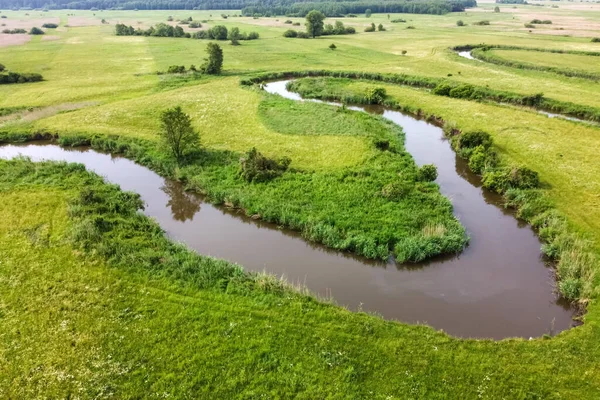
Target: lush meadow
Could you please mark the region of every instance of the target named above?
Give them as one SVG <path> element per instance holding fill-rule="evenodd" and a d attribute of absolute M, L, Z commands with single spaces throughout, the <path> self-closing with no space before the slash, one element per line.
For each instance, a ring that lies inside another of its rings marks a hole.
<path fill-rule="evenodd" d="M 543 92 L 544 97 L 595 109 L 600 107 L 599 82 L 584 78 L 465 59 L 449 48 L 478 43 L 594 52 L 600 49 L 590 38 L 600 36 L 600 5 L 555 1 L 524 5 L 484 3 L 465 12 L 442 15 L 384 14 L 340 19 L 358 33 L 309 39 L 284 38 L 282 34 L 301 18 L 233 17 L 234 11 L 18 11 L 2 10 L 4 28 L 29 28 L 53 21 L 59 25 L 36 37 L 0 34 L 0 63 L 14 71 L 42 74 L 42 82 L 0 85 L 0 142 L 54 136 L 64 145 L 85 144 L 126 155 L 209 196 L 213 202 L 243 209 L 245 213 L 301 231 L 305 238 L 373 258 L 386 258 L 391 252 L 401 260 L 417 261 L 442 253 L 460 252 L 468 237 L 435 183 L 420 178 L 420 171 L 403 146 L 403 131 L 382 119 L 329 106 L 284 100 L 241 82 L 268 72 L 319 70 L 402 74 L 530 96 Z M 577 298 L 586 311 L 583 325 L 552 337 L 494 341 L 456 339 L 425 326 L 406 325 L 324 303 L 270 276 L 244 273 L 243 267 L 198 255 L 168 240 L 156 224 L 136 212 L 140 202 L 75 165 L 0 161 L 0 323 L 0 397 L 130 398 L 135 397 L 220 398 L 513 398 L 520 399 L 597 398 L 600 394 L 599 266 L 593 262 L 577 274 Z M 387 100 L 409 111 L 439 118 L 459 131 L 486 131 L 493 140 L 493 150 L 506 165 L 520 165 L 538 173 L 544 203 L 564 217 L 571 235 L 565 241 L 586 241 L 586 253 L 570 252 L 573 266 L 589 255 L 600 257 L 600 172 L 597 157 L 600 127 L 548 117 L 531 108 L 436 95 L 429 90 L 378 81 L 323 78 L 305 80 L 306 93 L 360 99 L 377 87 L 385 88 Z M 142 28 L 190 17 L 206 29 L 219 25 L 261 35 L 236 47 L 223 40 L 224 63 L 222 77 L 193 74 L 158 74 L 173 65 L 202 65 L 208 40 L 114 35 L 115 23 Z M 178 167 L 159 146 L 160 112 L 180 104 L 200 134 L 201 150 Z M 595 56 L 494 49 L 494 55 L 519 62 L 597 73 Z M 289 170 L 268 183 L 248 183 L 239 176 L 240 158 L 253 147 L 272 159 L 290 158 Z M 525 28 L 534 17 L 554 23 Z M 363 32 L 372 23 L 384 25 L 385 31 Z M 520 215 L 534 223 L 532 206 Z M 512 203 L 523 205 L 522 198 L 512 197 Z"/>

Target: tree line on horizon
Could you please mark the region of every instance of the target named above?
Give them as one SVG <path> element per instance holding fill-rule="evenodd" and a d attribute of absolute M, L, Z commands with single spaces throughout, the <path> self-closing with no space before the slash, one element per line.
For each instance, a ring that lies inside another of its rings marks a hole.
<path fill-rule="evenodd" d="M 113 9 L 136 10 L 201 10 L 222 9 L 237 10 L 242 9 L 244 15 L 258 16 L 273 16 L 284 15 L 304 17 L 312 10 L 319 10 L 329 17 L 355 13 L 363 13 L 368 9 L 375 13 L 443 14 L 463 11 L 468 7 L 473 7 L 477 5 L 476 0 L 381 0 L 333 1 L 329 0 L 323 1 L 299 2 L 291 0 L 149 0 L 16 0 L 5 0 L 3 6 L 14 9 L 69 9 L 96 10 Z"/>

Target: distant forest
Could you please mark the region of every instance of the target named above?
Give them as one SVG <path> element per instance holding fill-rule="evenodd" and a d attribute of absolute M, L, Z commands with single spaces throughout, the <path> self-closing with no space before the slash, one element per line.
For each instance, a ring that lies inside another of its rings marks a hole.
<path fill-rule="evenodd" d="M 374 13 L 444 14 L 456 11 L 464 11 L 465 7 L 476 7 L 476 0 L 389 0 L 323 1 L 299 2 L 291 0 L 148 0 L 1 0 L 2 8 L 49 9 L 99 9 L 152 10 L 197 10 L 224 9 L 237 10 L 241 9 L 244 15 L 272 16 L 281 15 L 304 17 L 310 10 L 316 9 L 321 11 L 329 17 L 364 13 L 368 8 Z"/>

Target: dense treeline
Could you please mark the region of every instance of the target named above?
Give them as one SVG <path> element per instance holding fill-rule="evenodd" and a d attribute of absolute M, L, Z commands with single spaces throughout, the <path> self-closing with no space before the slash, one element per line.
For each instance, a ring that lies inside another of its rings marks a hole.
<path fill-rule="evenodd" d="M 467 51 L 471 50 L 471 55 L 476 59 L 498 65 L 522 69 L 550 72 L 570 77 L 576 77 L 593 80 L 600 80 L 600 74 L 581 70 L 540 65 L 518 61 L 507 59 L 494 54 L 492 50 L 520 50 L 564 54 L 583 55 L 593 57 L 600 57 L 600 52 L 595 52 L 575 50 L 550 49 L 514 46 L 498 45 L 464 45 L 454 47 L 453 50 L 458 51 Z"/>
<path fill-rule="evenodd" d="M 305 16 L 309 11 L 316 9 L 324 13 L 328 16 L 337 16 L 352 13 L 363 13 L 369 8 L 375 13 L 389 13 L 394 12 L 424 14 L 443 14 L 454 11 L 464 11 L 465 7 L 476 7 L 476 0 L 414 0 L 392 1 L 350 1 L 338 2 L 332 1 L 298 2 L 291 0 L 264 0 L 260 1 L 250 0 L 225 0 L 221 1 L 207 0 L 81 0 L 77 1 L 67 0 L 55 0 L 51 2 L 44 0 L 7 0 L 3 6 L 13 8 L 81 9 L 121 9 L 132 10 L 227 9 L 235 10 L 244 8 L 244 15 L 251 15 L 257 14 L 266 15 L 292 15 Z"/>
<path fill-rule="evenodd" d="M 260 4 L 248 6 L 242 9 L 242 14 L 247 15 L 283 15 L 301 17 L 305 17 L 311 10 L 317 10 L 323 13 L 328 17 L 336 17 L 343 16 L 347 14 L 359 14 L 364 13 L 369 10 L 374 13 L 400 13 L 423 14 L 434 14 L 441 15 L 451 12 L 464 11 L 466 7 L 476 7 L 476 0 L 446 1 L 426 1 L 419 0 L 417 1 L 388 1 L 324 2 L 304 2 L 285 5 L 272 5 Z"/>

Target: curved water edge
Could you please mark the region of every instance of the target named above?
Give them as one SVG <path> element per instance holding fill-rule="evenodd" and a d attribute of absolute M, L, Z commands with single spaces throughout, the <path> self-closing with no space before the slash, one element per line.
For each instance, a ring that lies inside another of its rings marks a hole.
<path fill-rule="evenodd" d="M 322 296 L 331 296 L 338 303 L 351 309 L 378 313 L 385 318 L 411 323 L 425 323 L 456 336 L 484 338 L 527 337 L 556 333 L 573 326 L 573 310 L 555 294 L 552 270 L 546 267 L 540 255 L 540 242 L 531 228 L 514 218 L 511 212 L 503 208 L 499 195 L 481 189 L 478 177 L 472 174 L 463 160 L 456 156 L 439 127 L 403 114 L 378 107 L 368 107 L 366 111 L 378 113 L 403 127 L 406 137 L 406 147 L 419 165 L 434 162 L 438 167 L 439 175 L 437 180 L 442 192 L 452 200 L 455 213 L 471 234 L 471 244 L 459 255 L 440 258 L 418 265 L 400 265 L 370 261 L 304 241 L 299 234 L 248 218 L 238 212 L 213 206 L 194 193 L 185 192 L 181 184 L 161 177 L 148 169 L 127 159 L 97 152 L 90 149 L 66 149 L 46 144 L 11 145 L 0 147 L 0 157 L 7 158 L 22 154 L 37 160 L 45 159 L 79 162 L 127 190 L 139 193 L 146 204 L 145 214 L 154 218 L 173 239 L 183 242 L 200 253 L 239 263 L 249 270 L 282 275 L 290 282 L 304 285 L 313 292 Z M 286 80 L 265 85 L 267 91 L 300 101 L 299 95 L 285 90 Z"/>
<path fill-rule="evenodd" d="M 574 122 L 578 122 L 597 127 L 600 126 L 600 124 L 596 122 L 582 119 L 562 114 L 555 113 L 533 108 L 526 108 L 541 114 L 545 115 L 550 118 L 555 118 L 562 119 Z M 456 52 L 459 56 L 470 60 L 474 60 L 482 63 L 486 61 L 484 61 L 472 56 L 472 50 L 468 50 L 466 51 L 458 51 Z M 508 104 L 504 104 L 511 107 L 520 107 Z"/>

